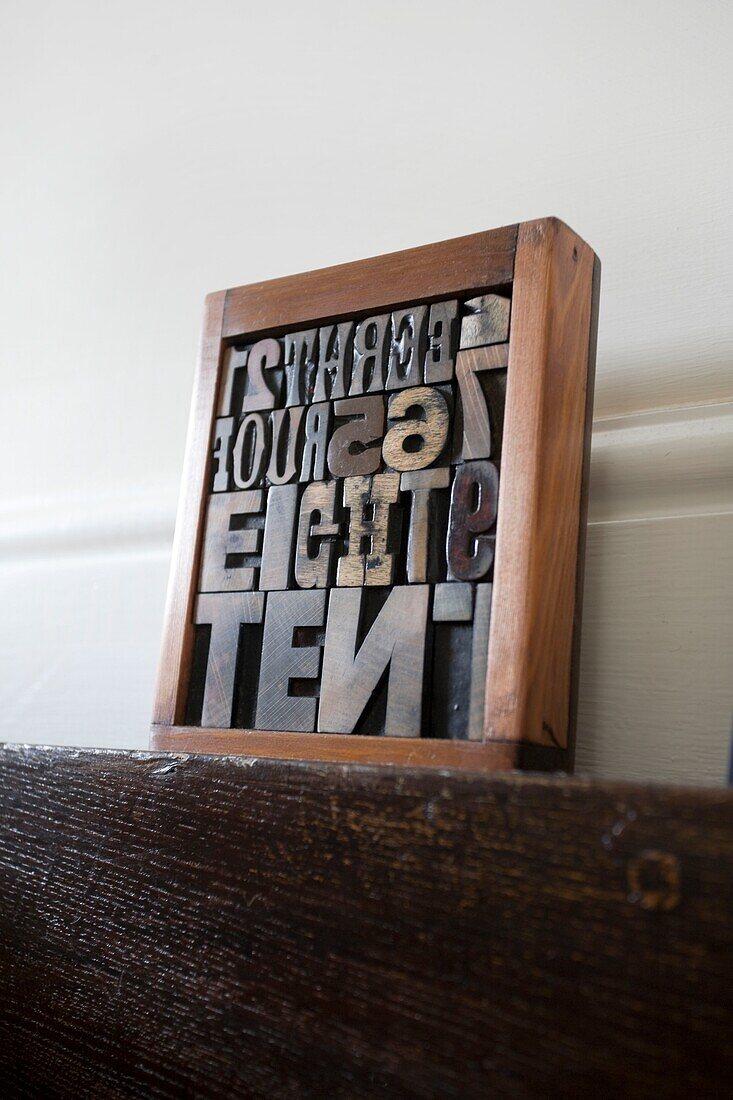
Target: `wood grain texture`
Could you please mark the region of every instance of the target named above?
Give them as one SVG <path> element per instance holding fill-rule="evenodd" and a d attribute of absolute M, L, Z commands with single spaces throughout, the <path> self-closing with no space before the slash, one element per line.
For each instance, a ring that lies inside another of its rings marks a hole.
<path fill-rule="evenodd" d="M 390 521 L 391 515 L 399 500 L 400 478 L 399 473 L 385 473 L 372 476 L 344 478 L 342 491 L 343 509 L 349 513 L 347 552 L 337 560 L 337 585 L 350 587 L 392 585 L 394 573 L 394 555 L 389 548 Z"/>
<path fill-rule="evenodd" d="M 486 688 L 492 605 L 492 584 L 482 583 L 475 586 L 473 617 L 473 629 L 471 643 L 471 669 L 468 726 L 467 735 L 469 740 L 482 741 L 485 735 L 485 714 L 484 705 Z"/>
<path fill-rule="evenodd" d="M 391 390 L 420 385 L 423 379 L 423 367 L 425 356 L 425 329 L 428 311 L 428 306 L 413 306 L 406 310 L 399 310 L 392 313 L 391 325 L 393 333 L 386 380 L 386 389 Z"/>
<path fill-rule="evenodd" d="M 458 307 L 457 300 L 432 304 L 430 311 L 428 330 L 428 351 L 425 362 L 424 381 L 429 385 L 450 381 L 454 371 L 455 348 L 457 343 Z"/>
<path fill-rule="evenodd" d="M 494 600 L 486 695 L 486 738 L 514 739 L 567 747 L 571 718 L 571 660 L 575 614 L 588 378 L 594 364 L 589 360 L 595 255 L 588 245 L 556 218 L 521 224 L 518 240 L 513 296 L 503 453 L 494 574 Z"/>
<path fill-rule="evenodd" d="M 459 352 L 456 361 L 456 377 L 460 395 L 463 425 L 463 437 L 460 457 L 465 460 L 496 457 L 497 441 L 493 439 L 487 399 L 478 376 L 482 372 L 505 369 L 508 365 L 509 344 L 496 344 L 489 346 Z"/>
<path fill-rule="evenodd" d="M 214 466 L 212 486 L 212 492 L 226 492 L 230 487 L 230 478 L 229 474 L 231 462 L 231 452 L 234 441 L 235 417 L 224 417 L 216 420 L 214 427 L 214 442 L 212 450 L 212 459 Z"/>
<path fill-rule="evenodd" d="M 317 644 L 295 644 L 295 635 L 299 628 L 315 628 L 324 626 L 326 603 L 326 591 L 317 589 L 310 591 L 286 591 L 272 592 L 268 595 L 262 651 L 261 672 L 259 683 L 256 716 L 256 727 L 275 730 L 312 731 L 315 725 L 317 702 L 313 690 L 308 694 L 297 694 L 292 688 L 293 680 L 308 681 L 315 689 L 320 668 L 321 650 Z"/>
<path fill-rule="evenodd" d="M 330 594 L 328 619 L 323 654 L 323 666 L 317 728 L 319 732 L 350 734 L 356 731 L 369 702 L 386 673 L 387 679 L 387 695 L 384 735 L 391 738 L 401 737 L 419 739 L 422 725 L 423 682 L 429 597 L 428 585 L 405 585 L 392 588 L 376 618 L 362 640 L 358 638 L 365 594 L 363 589 L 333 589 Z"/>
<path fill-rule="evenodd" d="M 323 402 L 310 405 L 306 411 L 300 477 L 300 482 L 323 481 L 327 473 L 326 460 L 333 419 L 333 406 L 331 402 Z"/>
<path fill-rule="evenodd" d="M 487 779 L 473 775 L 197 757 L 11 748 L 0 752 L 0 1072 L 7 1096 L 42 1096 L 50 1099 L 208 1097 L 470 1100 L 535 1097 L 687 1100 L 725 1095 L 733 1069 L 730 990 L 733 983 L 733 798 L 732 794 L 530 778 Z"/>
<path fill-rule="evenodd" d="M 433 600 L 433 622 L 471 622 L 473 615 L 473 589 L 470 584 L 462 583 L 443 582 L 435 585 Z"/>
<path fill-rule="evenodd" d="M 246 490 L 248 491 L 212 494 L 209 498 L 206 514 L 199 583 L 199 592 L 232 592 L 250 590 L 255 587 L 255 570 L 259 569 L 262 534 L 261 525 L 233 529 L 234 520 L 264 523 L 265 494 L 263 490 Z M 252 564 L 227 565 L 230 554 L 246 560 Z"/>
<path fill-rule="evenodd" d="M 330 473 L 333 477 L 374 474 L 381 466 L 381 442 L 384 431 L 385 409 L 385 399 L 383 395 L 371 395 L 337 401 L 333 403 L 334 416 L 341 421 L 332 433 L 328 448 L 328 465 Z"/>
<path fill-rule="evenodd" d="M 433 738 L 394 738 L 366 735 L 350 738 L 341 734 L 309 733 L 305 735 L 295 731 L 261 731 L 253 729 L 225 729 L 210 727 L 182 725 L 174 727 L 156 726 L 151 728 L 150 748 L 162 751 L 205 753 L 215 755 L 243 754 L 275 759 L 295 759 L 326 762 L 355 762 L 363 764 L 410 766 L 433 768 L 457 767 L 490 773 L 510 771 L 517 768 L 539 772 L 559 770 L 564 762 L 565 754 L 553 746 L 498 741 L 473 743 Z"/>
<path fill-rule="evenodd" d="M 291 566 L 298 521 L 298 484 L 271 486 L 267 492 L 267 502 L 259 577 L 259 590 L 284 590 L 289 587 L 292 570 Z"/>
<path fill-rule="evenodd" d="M 389 398 L 387 417 L 388 426 L 382 445 L 382 453 L 385 464 L 388 468 L 404 472 L 422 470 L 435 462 L 445 447 L 450 427 L 450 419 L 446 397 L 436 388 L 419 386 L 397 392 Z"/>
<path fill-rule="evenodd" d="M 581 648 L 587 541 L 590 488 L 590 472 L 598 329 L 600 309 L 601 265 L 599 258 L 594 255 L 591 294 L 587 361 L 585 407 L 585 422 L 581 476 L 577 557 L 570 666 L 570 691 L 566 738 L 567 756 L 566 769 L 571 772 L 574 768 L 580 687 Z"/>
<path fill-rule="evenodd" d="M 270 415 L 271 423 L 271 445 L 270 460 L 267 472 L 267 480 L 273 485 L 281 485 L 297 480 L 300 468 L 299 455 L 300 430 L 304 411 L 304 406 L 295 407 L 291 406 L 283 409 L 274 409 Z"/>
<path fill-rule="evenodd" d="M 446 490 L 450 487 L 450 470 L 446 468 L 435 468 L 403 472 L 400 481 L 401 494 L 409 494 L 409 524 L 407 534 L 406 571 L 408 582 L 418 584 L 433 580 L 432 574 L 437 572 L 437 563 L 434 559 L 438 557 L 439 546 L 432 526 L 437 511 L 434 495 L 435 491 Z"/>
<path fill-rule="evenodd" d="M 324 326 L 319 329 L 319 357 L 314 386 L 313 401 L 317 403 L 344 398 L 351 372 L 352 345 L 354 322 L 345 322 L 341 324 Z"/>
<path fill-rule="evenodd" d="M 210 637 L 206 667 L 201 719 L 203 724 L 225 728 L 231 726 L 233 697 L 238 657 L 240 627 L 244 624 L 258 624 L 262 622 L 266 596 L 261 592 L 215 592 L 198 594 L 194 607 L 194 622 L 198 625 L 210 625 Z"/>
<path fill-rule="evenodd" d="M 512 279 L 517 226 L 512 226 L 311 272 L 232 289 L 226 292 L 223 335 L 227 337 L 308 323 L 314 320 L 347 317 L 363 312 L 461 293 L 467 289 L 507 285 Z"/>
<path fill-rule="evenodd" d="M 269 428 L 264 413 L 250 413 L 244 417 L 237 432 L 232 454 L 232 479 L 237 489 L 248 489 L 263 482 L 268 453 Z"/>
<path fill-rule="evenodd" d="M 192 609 L 196 583 L 210 465 L 209 447 L 216 406 L 225 292 L 218 292 L 207 297 L 191 406 L 184 463 L 173 544 L 161 650 L 164 656 L 159 665 L 153 708 L 153 722 L 169 725 L 182 720 L 188 686 L 193 634 Z"/>
<path fill-rule="evenodd" d="M 287 382 L 285 403 L 286 407 L 303 405 L 312 396 L 316 366 L 316 348 L 318 337 L 318 330 L 311 329 L 304 331 L 285 334 L 283 342 Z"/>
<path fill-rule="evenodd" d="M 251 349 L 246 360 L 246 367 L 248 391 L 241 402 L 241 412 L 245 413 L 273 409 L 277 406 L 277 391 L 273 388 L 268 376 L 281 366 L 282 354 L 279 342 L 271 338 L 258 341 Z M 227 377 L 224 382 L 224 396 L 230 392 L 229 404 L 226 405 L 227 415 L 232 412 L 231 405 L 231 381 Z"/>
<path fill-rule="evenodd" d="M 390 348 L 390 314 L 383 314 L 366 318 L 357 325 L 354 334 L 352 372 L 349 392 L 350 396 L 363 395 L 369 393 L 381 393 L 385 388 L 385 374 Z"/>
<path fill-rule="evenodd" d="M 341 532 L 341 525 L 337 519 L 337 491 L 339 487 L 335 481 L 310 483 L 304 490 L 301 502 L 297 536 L 295 571 L 296 582 L 303 589 L 327 587 L 332 578 L 335 542 Z"/>
<path fill-rule="evenodd" d="M 499 475 L 496 465 L 486 459 L 462 463 L 456 469 L 452 485 L 447 546 L 449 580 L 455 579 L 463 581 L 479 580 L 486 577 L 494 560 L 495 530 L 499 492 Z"/>

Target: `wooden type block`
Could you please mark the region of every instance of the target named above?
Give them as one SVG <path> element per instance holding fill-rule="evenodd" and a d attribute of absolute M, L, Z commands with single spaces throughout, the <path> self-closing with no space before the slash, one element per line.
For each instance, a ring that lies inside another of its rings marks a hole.
<path fill-rule="evenodd" d="M 494 597 L 488 670 L 485 738 L 566 748 L 571 759 L 577 701 L 578 643 L 582 594 L 582 565 L 590 449 L 599 273 L 599 264 L 590 247 L 557 219 L 522 224 L 519 234 L 513 288 L 510 350 L 501 471 L 502 501 L 497 527 Z"/>
<path fill-rule="evenodd" d="M 328 448 L 328 466 L 332 477 L 346 477 L 376 473 L 381 464 L 380 446 L 384 430 L 385 399 L 381 394 L 338 401 L 333 404 L 335 417 L 346 421 L 334 429 Z"/>
<path fill-rule="evenodd" d="M 386 314 L 367 318 L 358 324 L 354 333 L 352 374 L 349 392 L 350 397 L 368 393 L 379 393 L 385 389 L 385 370 L 389 352 L 390 314 Z"/>
<path fill-rule="evenodd" d="M 416 387 L 400 391 L 390 397 L 388 408 L 388 428 L 383 441 L 382 452 L 385 463 L 390 468 L 401 472 L 420 470 L 430 466 L 444 450 L 447 441 L 450 424 L 447 402 L 440 390 L 430 387 Z"/>
<path fill-rule="evenodd" d="M 319 354 L 312 399 L 314 403 L 346 398 L 347 387 L 350 380 L 353 345 L 354 322 L 349 321 L 339 324 L 319 328 Z"/>
<path fill-rule="evenodd" d="M 492 429 L 487 398 L 478 377 L 479 373 L 506 370 L 508 363 L 509 345 L 502 344 L 458 353 L 456 364 L 456 377 L 459 389 L 462 413 L 462 446 L 460 458 L 464 461 L 494 457 L 496 450 L 492 436 Z M 503 396 L 503 386 L 496 392 L 497 406 Z M 499 410 L 501 420 L 503 420 L 503 402 Z"/>
<path fill-rule="evenodd" d="M 358 633 L 363 593 L 361 589 L 332 589 L 330 594 L 317 729 L 322 732 L 352 734 L 384 675 L 388 671 L 386 716 L 384 734 L 389 737 L 420 737 L 422 717 L 423 672 L 429 596 L 429 585 L 394 587 L 366 636 L 358 645 Z"/>
<path fill-rule="evenodd" d="M 471 621 L 460 620 L 456 622 L 447 620 L 434 621 L 434 615 L 431 633 L 431 657 L 429 686 L 429 724 L 433 737 L 445 739 L 453 746 L 467 744 L 467 737 L 471 684 L 471 639 L 473 628 Z"/>
<path fill-rule="evenodd" d="M 259 687 L 255 722 L 256 728 L 278 731 L 312 731 L 315 727 L 317 700 L 313 693 L 307 694 L 296 689 L 296 681 L 314 681 L 309 686 L 313 692 L 320 669 L 321 648 L 319 644 L 301 645 L 295 644 L 294 635 L 298 629 L 323 627 L 326 603 L 326 592 L 322 590 L 306 591 L 281 591 L 268 594 Z"/>
<path fill-rule="evenodd" d="M 724 1100 L 733 1076 L 731 983 L 733 963 L 733 790 L 550 777 L 430 771 L 409 762 L 419 747 L 480 759 L 481 744 L 378 739 L 379 748 L 403 753 L 401 767 L 352 767 L 302 759 L 283 764 L 250 747 L 244 758 L 17 745 L 0 748 L 0 824 L 2 851 L 0 1070 L 7 1100 L 235 1100 Z M 280 753 L 319 743 L 318 734 L 271 736 Z M 334 736 L 343 761 L 352 739 Z M 220 742 L 243 737 L 225 730 Z"/>
<path fill-rule="evenodd" d="M 434 718 L 440 715 L 442 726 L 449 736 L 469 741 L 481 741 L 483 737 L 492 588 L 491 583 L 471 584 L 450 582 L 435 585 L 432 620 L 436 623 L 432 694 Z"/>
<path fill-rule="evenodd" d="M 339 586 L 387 585 L 392 583 L 394 572 L 394 554 L 389 550 L 392 508 L 399 502 L 400 475 L 396 473 L 386 473 L 367 477 L 346 478 L 343 483 L 343 505 L 349 512 L 348 542 L 345 555 L 338 561 L 337 582 Z"/>
<path fill-rule="evenodd" d="M 305 408 L 302 406 L 273 410 L 270 415 L 271 429 L 271 440 L 270 459 L 266 475 L 269 483 L 273 485 L 283 485 L 297 479 L 300 466 L 300 430 Z"/>
<path fill-rule="evenodd" d="M 471 622 L 473 617 L 473 589 L 471 584 L 458 582 L 444 582 L 435 585 L 433 604 L 433 622 Z"/>
<path fill-rule="evenodd" d="M 245 414 L 250 412 L 275 409 L 279 395 L 279 387 L 277 383 L 277 375 L 272 374 L 281 367 L 282 353 L 279 341 L 273 338 L 267 338 L 259 341 L 250 349 L 246 364 L 247 378 L 247 388 L 241 404 L 241 412 Z M 268 372 L 269 379 L 264 375 Z"/>
<path fill-rule="evenodd" d="M 258 485 L 264 480 L 264 475 L 269 437 L 269 429 L 265 416 L 260 413 L 250 413 L 243 418 L 238 430 L 232 453 L 232 479 L 236 488 L 246 490 Z"/>
<path fill-rule="evenodd" d="M 337 497 L 339 482 L 312 482 L 304 491 L 301 501 L 295 564 L 295 580 L 302 589 L 327 587 L 332 580 L 336 541 L 341 533 L 341 526 L 337 519 Z"/>
<path fill-rule="evenodd" d="M 433 592 L 432 621 L 432 661 L 429 685 L 430 697 L 430 721 L 437 735 L 459 743 L 467 743 L 469 724 L 472 676 L 472 649 L 474 585 L 458 582 L 447 582 L 435 585 Z"/>
<path fill-rule="evenodd" d="M 216 419 L 214 427 L 214 439 L 212 451 L 212 457 L 215 467 L 212 485 L 212 492 L 227 492 L 230 487 L 230 475 L 231 455 L 235 422 L 235 417 L 225 417 Z"/>
<path fill-rule="evenodd" d="M 510 299 L 496 294 L 488 294 L 464 302 L 465 313 L 461 320 L 460 349 L 465 349 L 507 342 L 509 338 Z"/>
<path fill-rule="evenodd" d="M 206 515 L 199 592 L 232 592 L 252 590 L 255 586 L 255 573 L 260 563 L 259 554 L 262 531 L 257 527 L 233 527 L 242 517 L 257 516 L 262 513 L 264 493 L 262 490 L 211 494 Z M 249 560 L 233 566 L 228 564 L 229 556 L 240 556 Z"/>
<path fill-rule="evenodd" d="M 495 534 L 491 533 L 497 519 L 498 491 L 498 472 L 494 464 L 484 459 L 460 465 L 456 468 L 452 486 L 447 551 L 449 578 L 465 581 L 476 581 L 485 577 L 492 565 L 494 554 Z"/>
<path fill-rule="evenodd" d="M 489 417 L 492 455 L 490 456 L 495 463 L 500 463 L 503 445 L 505 409 L 508 379 L 508 370 L 499 368 L 483 372 L 478 375 Z"/>
<path fill-rule="evenodd" d="M 305 331 L 286 334 L 283 339 L 285 368 L 287 380 L 285 402 L 286 407 L 300 406 L 311 400 L 313 390 L 313 380 L 316 369 L 316 347 L 318 335 L 317 328 Z"/>
<path fill-rule="evenodd" d="M 458 301 L 447 301 L 434 303 L 430 308 L 428 331 L 428 348 L 425 360 L 424 379 L 426 385 L 450 381 L 453 377 L 454 369 L 454 351 L 456 344 L 456 332 L 458 317 Z"/>
<path fill-rule="evenodd" d="M 442 465 L 446 463 L 452 465 L 462 461 L 463 437 L 463 417 L 462 404 L 458 387 L 454 384 L 439 387 L 446 397 L 450 412 L 450 430 L 445 452 L 440 457 L 437 464 Z"/>
<path fill-rule="evenodd" d="M 244 349 L 231 346 L 225 349 L 222 354 L 221 381 L 218 398 L 217 411 L 217 417 L 222 418 L 233 416 L 237 417 L 241 412 L 241 405 L 242 393 L 239 394 L 239 400 L 235 402 L 235 388 L 243 391 L 243 385 L 249 348 Z"/>
<path fill-rule="evenodd" d="M 267 502 L 259 579 L 259 590 L 283 590 L 288 588 L 291 574 L 291 565 L 296 529 L 299 487 L 297 483 L 270 487 L 267 491 Z"/>
<path fill-rule="evenodd" d="M 434 579 L 434 569 L 430 570 L 430 544 L 437 542 L 435 529 L 431 529 L 431 520 L 435 510 L 430 508 L 434 491 L 448 488 L 450 484 L 450 470 L 444 467 L 402 473 L 400 481 L 401 492 L 410 492 L 410 513 L 407 544 L 406 567 L 407 579 L 409 583 L 423 583 Z"/>
<path fill-rule="evenodd" d="M 310 405 L 306 411 L 300 477 L 300 482 L 321 481 L 325 479 L 327 470 L 326 461 L 333 420 L 333 405 L 329 401 Z"/>
<path fill-rule="evenodd" d="M 211 630 L 203 699 L 202 725 L 217 728 L 228 728 L 231 723 L 240 628 L 244 625 L 261 623 L 266 595 L 260 592 L 228 592 L 200 593 L 196 600 L 194 618 L 196 625 L 210 625 Z"/>
<path fill-rule="evenodd" d="M 471 647 L 471 672 L 469 710 L 467 740 L 481 741 L 484 737 L 488 655 L 489 643 L 492 593 L 493 589 L 491 583 L 482 583 L 475 586 L 474 597 L 473 624 Z"/>
<path fill-rule="evenodd" d="M 423 380 L 423 365 L 425 356 L 426 326 L 428 306 L 417 306 L 393 312 L 391 322 L 392 334 L 386 383 L 387 391 L 421 385 Z"/>

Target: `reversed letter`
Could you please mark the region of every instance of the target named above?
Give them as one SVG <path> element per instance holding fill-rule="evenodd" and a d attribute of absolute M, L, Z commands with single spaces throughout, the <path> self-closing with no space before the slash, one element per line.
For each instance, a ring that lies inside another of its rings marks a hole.
<path fill-rule="evenodd" d="M 429 585 L 394 587 L 357 652 L 357 639 L 363 589 L 331 589 L 324 655 L 318 722 L 319 732 L 351 734 L 377 688 L 384 673 L 389 668 L 385 728 L 385 736 L 419 737 L 421 729 L 423 684 Z"/>

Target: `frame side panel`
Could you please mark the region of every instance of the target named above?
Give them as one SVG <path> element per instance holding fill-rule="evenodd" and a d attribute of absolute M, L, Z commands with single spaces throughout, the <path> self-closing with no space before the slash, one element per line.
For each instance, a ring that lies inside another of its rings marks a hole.
<path fill-rule="evenodd" d="M 486 739 L 521 740 L 565 749 L 568 743 L 571 662 L 579 536 L 594 256 L 589 246 L 557 219 L 523 223 L 519 230 L 513 294 L 513 312 L 504 433 L 510 443 L 503 461 L 486 700 Z"/>
<path fill-rule="evenodd" d="M 583 600 L 584 591 L 588 504 L 589 499 L 592 428 L 595 382 L 597 341 L 600 301 L 601 275 L 601 261 L 594 255 L 591 312 L 589 331 L 585 429 L 578 540 L 578 549 L 571 663 L 570 703 L 568 719 L 567 771 L 574 768 L 579 690 Z"/>
<path fill-rule="evenodd" d="M 182 480 L 178 505 L 171 566 L 164 618 L 164 630 L 153 712 L 153 724 L 172 725 L 181 720 L 182 697 L 187 686 L 192 634 L 191 610 L 201 535 L 203 510 L 206 498 L 210 435 L 214 416 L 221 350 L 221 337 L 226 291 L 207 296 L 189 422 Z"/>
<path fill-rule="evenodd" d="M 156 751 L 179 751 L 226 755 L 238 754 L 269 759 L 312 760 L 326 763 L 349 762 L 361 764 L 450 768 L 489 773 L 515 770 L 554 771 L 563 767 L 563 753 L 554 747 L 504 742 L 475 742 L 429 738 L 406 738 L 230 729 L 210 729 L 202 727 L 184 727 L 152 726 L 150 748 Z"/>

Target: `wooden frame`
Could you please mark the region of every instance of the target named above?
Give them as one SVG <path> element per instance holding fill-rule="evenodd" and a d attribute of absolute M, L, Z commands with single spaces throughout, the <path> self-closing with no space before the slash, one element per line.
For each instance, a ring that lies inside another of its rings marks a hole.
<path fill-rule="evenodd" d="M 350 264 L 216 293 L 207 297 L 176 530 L 152 729 L 153 748 L 322 760 L 465 767 L 498 770 L 520 767 L 569 769 L 573 757 L 586 493 L 600 263 L 588 245 L 557 219 L 543 219 Z M 192 618 L 210 466 L 211 434 L 215 415 L 223 348 L 245 333 L 251 337 L 397 307 L 513 285 L 509 360 L 483 742 L 188 727 L 183 724 L 193 642 Z"/>

